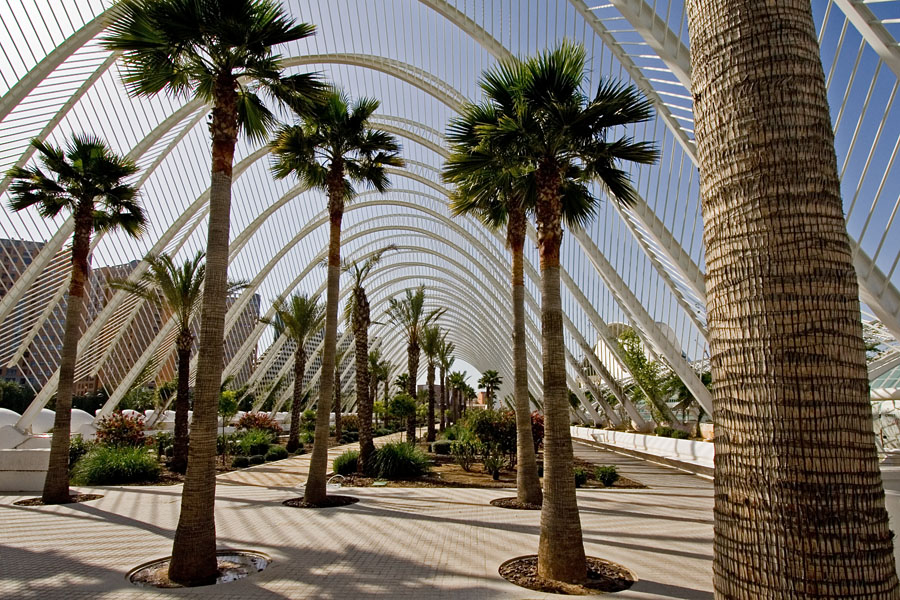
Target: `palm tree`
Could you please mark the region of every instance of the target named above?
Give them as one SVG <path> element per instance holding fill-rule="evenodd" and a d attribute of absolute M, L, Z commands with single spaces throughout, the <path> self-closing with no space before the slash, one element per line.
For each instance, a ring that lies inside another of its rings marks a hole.
<path fill-rule="evenodd" d="M 443 432 L 446 426 L 446 412 L 448 395 L 447 384 L 447 372 L 452 366 L 455 361 L 453 354 L 455 350 L 455 343 L 447 341 L 445 337 L 438 351 L 438 364 L 440 368 L 441 395 L 440 402 L 440 431 Z"/>
<path fill-rule="evenodd" d="M 512 103 L 517 110 L 501 114 L 494 122 L 479 123 L 478 130 L 483 146 L 506 157 L 516 156 L 523 171 L 533 176 L 542 287 L 541 309 L 545 415 L 544 494 L 538 564 L 539 576 L 568 583 L 582 582 L 586 576 L 586 565 L 575 493 L 566 373 L 559 271 L 564 219 L 575 225 L 587 222 L 593 215 L 599 202 L 584 185 L 595 179 L 612 199 L 628 206 L 636 196 L 627 173 L 618 166 L 621 161 L 649 164 L 656 161 L 658 153 L 653 145 L 623 136 L 609 142 L 611 129 L 649 120 L 652 107 L 636 88 L 612 81 L 603 81 L 592 99 L 583 90 L 585 78 L 585 48 L 567 42 L 524 62 L 510 61 L 484 76 L 482 86 L 489 102 L 501 110 Z M 566 197 L 566 188 L 573 185 L 581 187 L 581 193 Z M 572 201 L 581 202 L 576 206 L 565 206 Z"/>
<path fill-rule="evenodd" d="M 485 388 L 485 393 L 488 405 L 488 409 L 493 410 L 493 406 L 495 395 L 495 391 L 502 383 L 502 378 L 496 370 L 486 370 L 482 375 L 478 382 L 478 386 Z"/>
<path fill-rule="evenodd" d="M 413 398 L 417 398 L 416 387 L 420 350 L 420 338 L 424 329 L 445 312 L 445 309 L 437 309 L 427 312 L 425 308 L 425 289 L 423 285 L 413 289 L 407 289 L 403 298 L 390 298 L 387 312 L 390 322 L 406 337 L 408 356 L 408 376 L 406 392 Z M 416 418 L 414 414 L 409 417 L 407 424 L 407 440 L 415 441 Z"/>
<path fill-rule="evenodd" d="M 190 406 L 190 360 L 194 337 L 191 327 L 191 323 L 199 310 L 205 276 L 204 252 L 197 252 L 193 258 L 186 260 L 179 268 L 168 254 L 147 257 L 148 269 L 138 281 L 112 280 L 109 284 L 112 288 L 121 290 L 138 297 L 158 307 L 165 313 L 173 315 L 178 322 L 177 351 L 177 392 L 175 404 L 174 450 L 170 468 L 180 473 L 186 471 L 188 456 L 188 414 Z M 246 286 L 246 282 L 229 282 L 227 294 L 231 295 Z"/>
<path fill-rule="evenodd" d="M 323 325 L 325 310 L 318 295 L 310 296 L 296 292 L 287 302 L 284 298 L 277 298 L 273 304 L 275 315 L 272 320 L 259 319 L 264 323 L 271 324 L 275 330 L 276 338 L 284 335 L 295 344 L 294 361 L 294 376 L 289 439 L 286 447 L 290 453 L 299 449 L 299 434 L 304 392 L 303 384 L 308 358 L 307 346 L 321 329 Z"/>
<path fill-rule="evenodd" d="M 374 253 L 362 263 L 358 261 L 344 264 L 342 271 L 351 273 L 352 279 L 351 293 L 345 308 L 345 319 L 353 331 L 355 344 L 357 413 L 359 421 L 359 438 L 360 452 L 357 464 L 360 475 L 365 473 L 374 451 L 372 428 L 372 413 L 375 393 L 374 389 L 377 384 L 377 372 L 370 373 L 370 367 L 376 367 L 380 357 L 380 350 L 368 351 L 368 330 L 371 324 L 370 308 L 368 298 L 363 284 L 372 271 L 378 265 L 385 251 L 396 247 L 388 246 Z"/>
<path fill-rule="evenodd" d="M 688 2 L 697 145 L 701 175 L 713 397 L 716 427 L 714 574 L 716 597 L 736 599 L 786 597 L 830 598 L 900 597 L 872 423 L 858 285 L 845 224 L 825 82 L 810 2 L 783 0 L 776 6 L 745 0 Z"/>
<path fill-rule="evenodd" d="M 434 389 L 435 371 L 439 357 L 440 349 L 445 341 L 446 333 L 442 333 L 441 328 L 437 325 L 433 325 L 424 327 L 421 338 L 421 347 L 427 361 L 427 375 L 428 417 L 426 441 L 433 442 L 436 436 L 435 427 L 435 393 Z"/>
<path fill-rule="evenodd" d="M 380 104 L 376 99 L 361 98 L 351 105 L 347 96 L 333 89 L 314 114 L 301 115 L 301 123 L 280 128 L 272 143 L 272 151 L 276 158 L 272 171 L 279 180 L 293 173 L 306 185 L 323 190 L 327 195 L 330 224 L 325 332 L 322 373 L 330 373 L 334 366 L 341 263 L 340 257 L 341 225 L 345 204 L 355 196 L 355 186 L 364 185 L 383 193 L 390 186 L 385 167 L 404 165 L 399 156 L 400 146 L 392 135 L 369 126 L 369 120 Z M 312 504 L 323 502 L 326 496 L 327 444 L 332 383 L 324 377 L 320 386 L 320 400 L 318 404 L 315 440 L 305 492 L 305 501 Z"/>
<path fill-rule="evenodd" d="M 100 139 L 86 135 L 74 135 L 64 150 L 34 138 L 31 143 L 39 154 L 40 162 L 50 175 L 37 166 L 11 168 L 6 175 L 11 179 L 9 207 L 15 212 L 34 207 L 43 218 L 52 219 L 63 213 L 70 213 L 74 218 L 71 258 L 72 264 L 60 361 L 53 433 L 48 469 L 42 493 L 42 501 L 46 504 L 70 503 L 68 462 L 71 428 L 71 408 L 78 343 L 81 333 L 85 288 L 88 277 L 92 234 L 119 229 L 136 238 L 142 231 L 145 223 L 144 213 L 137 199 L 138 190 L 125 181 L 138 170 L 134 162 L 117 155 Z"/>
<path fill-rule="evenodd" d="M 189 464 L 182 495 L 182 508 L 174 541 L 169 576 L 173 581 L 190 586 L 214 582 L 217 572 L 214 508 L 217 409 L 223 364 L 232 173 L 235 145 L 240 131 L 254 141 L 262 141 L 276 119 L 257 93 L 261 91 L 290 104 L 294 110 L 310 110 L 324 89 L 316 77 L 307 73 L 283 77 L 280 57 L 271 47 L 312 36 L 315 27 L 292 20 L 277 0 L 232 0 L 225 2 L 170 0 L 122 0 L 115 5 L 104 46 L 107 50 L 123 52 L 123 79 L 130 94 L 137 96 L 154 96 L 164 90 L 175 96 L 193 95 L 213 107 L 210 128 L 212 147 L 206 277 L 201 312 L 201 327 Z"/>
<path fill-rule="evenodd" d="M 334 390 L 334 398 L 333 407 L 335 419 L 335 438 L 338 443 L 342 436 L 341 409 L 342 397 L 340 372 L 340 368 L 351 348 L 347 347 L 336 351 L 335 358 L 333 382 Z"/>
<path fill-rule="evenodd" d="M 408 393 L 409 388 L 409 384 L 410 378 L 408 373 L 401 373 L 396 377 L 394 381 L 394 385 L 397 389 L 399 393 Z"/>
<path fill-rule="evenodd" d="M 448 380 L 448 384 L 453 391 L 453 397 L 451 403 L 451 412 L 454 423 L 458 421 L 461 411 L 462 393 L 466 385 L 466 376 L 464 372 L 458 371 L 449 373 Z"/>

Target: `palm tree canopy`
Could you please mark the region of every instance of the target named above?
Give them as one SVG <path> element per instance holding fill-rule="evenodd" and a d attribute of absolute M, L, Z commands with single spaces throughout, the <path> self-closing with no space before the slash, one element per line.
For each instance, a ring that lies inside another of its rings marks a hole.
<path fill-rule="evenodd" d="M 409 382 L 409 373 L 402 373 L 396 377 L 394 381 L 394 385 L 400 390 L 400 393 L 403 393 L 407 390 Z"/>
<path fill-rule="evenodd" d="M 138 199 L 138 189 L 124 181 L 138 172 L 135 162 L 118 155 L 96 136 L 78 134 L 73 136 L 64 149 L 37 139 L 30 141 L 39 154 L 39 162 L 44 166 L 14 167 L 6 173 L 11 178 L 9 207 L 16 212 L 34 206 L 43 218 L 54 218 L 64 212 L 75 213 L 79 206 L 87 203 L 91 210 L 93 231 L 98 233 L 119 229 L 136 238 L 145 227 L 145 215 Z"/>
<path fill-rule="evenodd" d="M 502 378 L 496 370 L 486 370 L 482 375 L 478 382 L 478 385 L 485 388 L 495 389 L 502 385 Z"/>
<path fill-rule="evenodd" d="M 465 373 L 460 371 L 451 372 L 448 376 L 448 382 L 450 386 L 461 391 L 463 391 L 467 384 L 466 379 L 467 377 Z"/>
<path fill-rule="evenodd" d="M 282 334 L 286 335 L 297 344 L 298 350 L 304 347 L 308 340 L 324 326 L 325 308 L 318 295 L 310 296 L 298 293 L 291 296 L 288 302 L 283 298 L 277 298 L 273 304 L 276 312 L 275 318 L 270 320 L 260 319 L 262 322 L 273 325 L 278 335 Z"/>
<path fill-rule="evenodd" d="M 328 175 L 336 164 L 341 167 L 343 176 L 343 201 L 349 201 L 356 193 L 355 186 L 364 185 L 383 193 L 390 187 L 385 167 L 405 165 L 399 156 L 400 146 L 392 134 L 369 127 L 369 120 L 380 105 L 376 99 L 362 97 L 351 103 L 346 95 L 337 90 L 331 90 L 313 114 L 301 115 L 300 123 L 281 127 L 272 142 L 272 151 L 275 157 L 271 172 L 280 180 L 294 172 L 303 185 L 328 191 Z"/>
<path fill-rule="evenodd" d="M 445 335 L 442 339 L 438 352 L 438 363 L 442 369 L 449 370 L 455 361 L 454 353 L 456 348 L 454 343 L 447 340 Z"/>
<path fill-rule="evenodd" d="M 271 47 L 308 37 L 314 33 L 315 26 L 297 22 L 286 14 L 278 0 L 122 0 L 116 4 L 103 44 L 107 50 L 123 52 L 123 81 L 132 95 L 151 96 L 165 90 L 175 97 L 194 96 L 212 105 L 218 87 L 224 76 L 237 90 L 238 127 L 254 141 L 262 141 L 277 120 L 260 98 L 260 92 L 286 103 L 299 113 L 311 111 L 325 89 L 317 74 L 299 74 L 283 77 L 281 56 L 273 52 Z"/>
<path fill-rule="evenodd" d="M 406 289 L 404 298 L 390 298 L 387 313 L 389 320 L 396 328 L 404 333 L 409 344 L 418 344 L 424 328 L 445 313 L 445 309 L 440 308 L 427 312 L 425 306 L 425 289 L 423 285 L 416 288 Z"/>
<path fill-rule="evenodd" d="M 436 363 L 438 358 L 441 346 L 445 339 L 446 333 L 442 331 L 438 325 L 430 325 L 423 328 L 421 339 L 421 348 L 423 352 L 428 360 L 429 365 L 433 367 Z"/>
<path fill-rule="evenodd" d="M 344 316 L 346 322 L 351 323 L 355 316 L 357 299 L 356 294 L 357 290 L 362 290 L 365 279 L 370 275 L 372 271 L 380 262 L 383 255 L 390 250 L 396 250 L 396 246 L 391 244 L 375 252 L 364 261 L 342 261 L 341 271 L 344 273 L 350 273 L 353 280 L 351 288 L 352 293 L 349 294 L 345 307 Z"/>

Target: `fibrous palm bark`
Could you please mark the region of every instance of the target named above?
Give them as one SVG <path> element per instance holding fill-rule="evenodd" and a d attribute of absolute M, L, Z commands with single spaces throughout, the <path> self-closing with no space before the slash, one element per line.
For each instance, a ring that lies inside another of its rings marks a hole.
<path fill-rule="evenodd" d="M 709 327 L 714 397 L 715 444 L 714 583 L 717 598 L 751 599 L 824 598 L 900 598 L 873 430 L 856 278 L 842 208 L 831 123 L 815 30 L 809 1 L 693 0 L 688 5 L 706 254 Z"/>
<path fill-rule="evenodd" d="M 374 451 L 372 424 L 372 416 L 377 383 L 377 375 L 369 372 L 368 330 L 370 319 L 370 309 L 367 297 L 361 285 L 354 290 L 355 296 L 355 309 L 353 327 L 355 343 L 356 377 L 357 411 L 358 415 L 360 455 L 357 464 L 359 474 L 364 474 L 368 468 Z"/>
<path fill-rule="evenodd" d="M 171 469 L 180 473 L 184 473 L 187 467 L 189 443 L 188 430 L 189 430 L 188 417 L 190 405 L 190 369 L 191 353 L 194 337 L 190 329 L 183 329 L 179 335 L 177 343 L 178 377 L 177 383 L 178 387 L 175 403 L 174 444 Z"/>
<path fill-rule="evenodd" d="M 418 343 L 408 344 L 408 367 L 409 379 L 407 385 L 407 392 L 413 399 L 417 398 L 416 384 L 420 354 L 420 347 Z M 414 411 L 407 419 L 406 428 L 406 438 L 408 442 L 415 443 L 416 423 L 416 416 Z"/>

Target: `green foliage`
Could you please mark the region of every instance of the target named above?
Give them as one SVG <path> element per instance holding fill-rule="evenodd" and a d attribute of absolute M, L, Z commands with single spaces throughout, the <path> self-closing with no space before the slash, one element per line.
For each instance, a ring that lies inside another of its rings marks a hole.
<path fill-rule="evenodd" d="M 429 460 L 426 454 L 414 445 L 403 442 L 392 442 L 377 449 L 374 455 L 372 463 L 372 476 L 384 479 L 408 479 L 417 477 L 427 473 L 430 469 Z"/>
<path fill-rule="evenodd" d="M 615 465 L 607 465 L 605 466 L 599 466 L 594 469 L 594 478 L 602 483 L 604 486 L 609 487 L 613 486 L 620 476 Z"/>
<path fill-rule="evenodd" d="M 334 459 L 333 464 L 333 471 L 337 474 L 346 476 L 357 472 L 359 455 L 359 451 L 355 450 L 349 450 Z"/>
<path fill-rule="evenodd" d="M 516 455 L 516 433 L 515 414 L 509 411 L 473 410 L 468 412 L 464 420 L 463 425 L 472 435 L 479 442 L 486 448 L 496 446 L 500 452 L 509 455 Z"/>
<path fill-rule="evenodd" d="M 395 432 L 395 430 L 388 428 L 383 427 L 376 429 L 373 433 L 373 437 L 380 437 L 384 436 L 389 435 Z"/>
<path fill-rule="evenodd" d="M 451 443 L 451 453 L 457 463 L 467 472 L 471 470 L 471 466 L 476 460 L 481 450 L 479 443 L 473 440 L 458 440 Z"/>
<path fill-rule="evenodd" d="M 250 466 L 249 458 L 245 456 L 235 456 L 230 466 L 234 469 L 242 469 Z"/>
<path fill-rule="evenodd" d="M 268 451 L 265 456 L 266 462 L 281 460 L 288 458 L 290 455 L 286 448 L 280 445 L 273 445 Z"/>
<path fill-rule="evenodd" d="M 0 381 L 0 408 L 5 408 L 14 411 L 20 415 L 24 412 L 36 395 L 31 388 L 21 385 L 15 382 L 5 381 Z"/>
<path fill-rule="evenodd" d="M 578 488 L 582 487 L 587 483 L 589 476 L 588 472 L 584 469 L 577 466 L 574 470 L 575 485 L 577 489 Z"/>
<path fill-rule="evenodd" d="M 690 438 L 690 434 L 688 432 L 680 430 L 673 430 L 673 431 L 670 437 L 677 439 L 688 439 Z"/>
<path fill-rule="evenodd" d="M 301 415 L 300 429 L 302 432 L 313 433 L 315 432 L 316 411 L 311 409 L 307 409 Z M 311 439 L 308 443 L 311 443 Z"/>
<path fill-rule="evenodd" d="M 393 418 L 399 419 L 403 422 L 411 416 L 416 415 L 417 406 L 416 402 L 409 394 L 401 393 L 396 395 L 392 398 L 388 407 L 388 414 Z"/>
<path fill-rule="evenodd" d="M 249 457 L 248 461 L 250 465 L 259 465 L 264 463 L 265 459 L 264 455 L 260 454 L 256 454 Z"/>
<path fill-rule="evenodd" d="M 343 432 L 359 432 L 359 419 L 357 415 L 353 414 L 346 414 L 341 416 L 341 420 L 342 428 Z"/>
<path fill-rule="evenodd" d="M 77 462 L 72 472 L 72 482 L 77 485 L 112 485 L 139 482 L 152 482 L 158 480 L 161 470 L 159 461 L 142 446 L 138 447 L 132 446 L 97 445 Z"/>
<path fill-rule="evenodd" d="M 312 444 L 314 441 L 314 432 L 308 431 L 300 434 L 299 439 L 301 444 Z"/>
<path fill-rule="evenodd" d="M 675 430 L 671 427 L 665 426 L 657 426 L 654 431 L 655 434 L 660 437 L 672 437 Z"/>
<path fill-rule="evenodd" d="M 446 428 L 444 432 L 441 435 L 442 438 L 446 440 L 453 441 L 459 439 L 460 433 L 460 424 L 455 424 Z"/>
<path fill-rule="evenodd" d="M 238 443 L 243 434 L 234 433 L 236 434 L 221 434 L 217 436 L 217 444 L 216 449 L 218 455 L 233 454 L 239 452 Z"/>
<path fill-rule="evenodd" d="M 139 412 L 156 408 L 157 396 L 155 390 L 144 386 L 131 388 L 123 397 L 117 406 L 117 410 L 135 410 Z"/>
<path fill-rule="evenodd" d="M 70 441 L 69 454 L 69 465 L 70 469 L 85 455 L 91 450 L 93 449 L 96 444 L 94 441 L 86 440 L 79 434 L 72 437 Z"/>
<path fill-rule="evenodd" d="M 432 443 L 432 452 L 436 454 L 445 455 L 450 455 L 452 448 L 452 441 L 448 439 L 444 439 L 442 440 L 438 440 Z"/>
<path fill-rule="evenodd" d="M 144 433 L 144 421 L 142 417 L 126 415 L 120 412 L 116 412 L 101 419 L 97 424 L 96 440 L 100 445 L 109 446 L 120 446 L 143 447 L 146 441 Z"/>
<path fill-rule="evenodd" d="M 275 440 L 271 432 L 259 429 L 252 429 L 241 434 L 237 441 L 237 449 L 241 454 L 246 456 L 259 455 L 265 455 Z"/>
<path fill-rule="evenodd" d="M 228 425 L 231 420 L 237 413 L 239 409 L 239 405 L 236 392 L 232 390 L 225 390 L 220 393 L 218 408 L 218 414 L 223 420 L 223 427 Z M 255 427 L 259 429 L 263 427 Z"/>
<path fill-rule="evenodd" d="M 160 460 L 165 456 L 167 456 L 174 451 L 174 434 L 171 432 L 158 432 L 154 437 L 154 445 L 157 452 L 157 456 Z"/>
<path fill-rule="evenodd" d="M 496 443 L 488 446 L 484 446 L 482 452 L 483 457 L 482 460 L 485 472 L 490 473 L 494 480 L 499 480 L 500 471 L 507 466 L 507 459 L 505 453 L 501 451 L 500 447 Z"/>
<path fill-rule="evenodd" d="M 240 431 L 255 430 L 263 430 L 269 432 L 274 439 L 282 433 L 282 429 L 278 423 L 269 415 L 263 412 L 247 413 L 240 418 L 236 426 L 236 430 Z"/>
<path fill-rule="evenodd" d="M 349 431 L 343 431 L 340 440 L 339 439 L 340 444 L 345 444 L 354 443 L 359 441 L 359 432 L 355 430 Z"/>

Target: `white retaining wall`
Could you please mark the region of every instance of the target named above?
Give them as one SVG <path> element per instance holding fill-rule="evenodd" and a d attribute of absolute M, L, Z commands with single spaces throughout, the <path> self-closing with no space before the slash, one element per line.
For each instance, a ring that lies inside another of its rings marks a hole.
<path fill-rule="evenodd" d="M 571 430 L 572 437 L 590 441 L 594 441 L 669 459 L 682 461 L 712 468 L 714 464 L 714 444 L 710 442 L 662 437 L 658 436 L 573 426 Z"/>
<path fill-rule="evenodd" d="M 48 447 L 40 449 L 0 449 L 0 492 L 38 492 L 42 490 L 49 463 L 50 451 Z"/>

